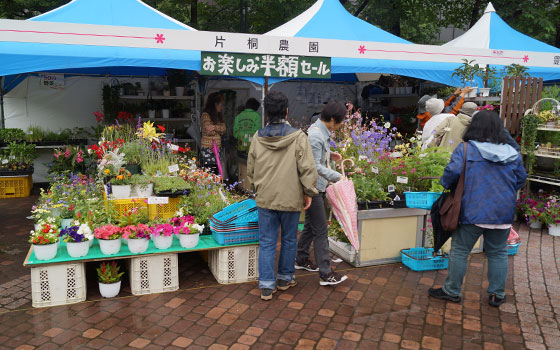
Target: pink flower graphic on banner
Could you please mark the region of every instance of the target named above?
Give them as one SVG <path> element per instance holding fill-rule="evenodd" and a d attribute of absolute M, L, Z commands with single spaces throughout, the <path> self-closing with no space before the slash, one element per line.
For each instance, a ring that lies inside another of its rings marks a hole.
<path fill-rule="evenodd" d="M 156 43 L 161 44 L 163 44 L 165 39 L 164 35 L 162 34 L 156 34 L 155 41 L 156 39 Z"/>
<path fill-rule="evenodd" d="M 529 57 L 530 56 L 526 55 L 523 57 L 523 60 L 526 64 L 529 60 Z"/>
<path fill-rule="evenodd" d="M 364 54 L 366 50 L 365 46 L 363 45 L 361 45 L 358 50 L 360 54 Z"/>

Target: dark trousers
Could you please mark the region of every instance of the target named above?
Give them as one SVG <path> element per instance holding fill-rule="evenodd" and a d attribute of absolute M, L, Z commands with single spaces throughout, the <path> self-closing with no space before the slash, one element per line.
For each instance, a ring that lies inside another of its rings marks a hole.
<path fill-rule="evenodd" d="M 316 196 L 312 198 L 312 204 L 305 214 L 305 221 L 304 228 L 300 236 L 298 243 L 296 261 L 300 263 L 309 258 L 309 249 L 313 241 L 315 259 L 319 269 L 320 276 L 325 276 L 331 272 L 328 238 L 328 228 L 325 210 L 325 193 L 321 192 Z"/>

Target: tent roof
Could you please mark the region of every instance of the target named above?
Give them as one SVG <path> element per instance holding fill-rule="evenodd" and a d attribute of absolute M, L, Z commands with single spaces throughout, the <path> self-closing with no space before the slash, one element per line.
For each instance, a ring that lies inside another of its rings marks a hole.
<path fill-rule="evenodd" d="M 65 5 L 30 19 L 32 21 L 37 21 L 84 24 L 107 25 L 113 25 L 135 27 L 195 30 L 195 29 L 188 26 L 152 8 L 139 0 L 73 0 Z"/>
<path fill-rule="evenodd" d="M 338 0 L 319 0 L 307 10 L 287 23 L 265 34 L 267 35 L 278 36 L 319 38 L 378 42 L 399 43 L 411 43 L 405 40 L 383 30 L 350 14 Z"/>
<path fill-rule="evenodd" d="M 483 15 L 468 31 L 457 38 L 443 45 L 445 46 L 471 48 L 477 48 L 503 50 L 535 51 L 540 52 L 560 52 L 560 49 L 532 38 L 517 31 L 509 26 L 496 12 L 492 4 L 488 3 Z"/>

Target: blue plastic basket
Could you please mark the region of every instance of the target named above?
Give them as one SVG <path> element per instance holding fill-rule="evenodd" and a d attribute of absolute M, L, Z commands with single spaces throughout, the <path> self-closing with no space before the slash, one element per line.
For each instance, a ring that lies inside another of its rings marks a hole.
<path fill-rule="evenodd" d="M 255 200 L 251 199 L 247 199 L 247 200 L 233 204 L 225 208 L 208 219 L 215 225 L 240 225 L 246 224 L 252 222 L 258 222 L 258 212 Z"/>
<path fill-rule="evenodd" d="M 434 202 L 441 196 L 441 192 L 438 193 L 434 192 L 404 192 L 406 201 L 406 206 L 410 208 L 416 208 L 430 210 Z"/>
<path fill-rule="evenodd" d="M 433 257 L 433 248 L 424 248 L 420 247 L 418 248 L 402 249 L 401 252 L 402 263 L 411 269 L 415 271 L 437 270 L 442 269 L 447 269 L 448 267 L 449 260 L 447 256 L 439 256 Z"/>
<path fill-rule="evenodd" d="M 255 242 L 259 240 L 259 233 L 258 229 L 256 230 L 239 231 L 229 232 L 218 232 L 212 229 L 212 236 L 219 244 L 224 245 L 231 245 L 235 244 L 244 243 Z"/>
<path fill-rule="evenodd" d="M 507 254 L 510 255 L 515 255 L 517 253 L 518 249 L 521 244 L 522 243 L 519 243 L 515 244 L 508 244 L 507 247 Z"/>

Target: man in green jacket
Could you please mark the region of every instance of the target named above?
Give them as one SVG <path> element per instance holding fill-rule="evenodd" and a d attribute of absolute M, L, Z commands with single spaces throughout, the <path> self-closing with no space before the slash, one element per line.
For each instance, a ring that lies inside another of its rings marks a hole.
<path fill-rule="evenodd" d="M 312 151 L 306 135 L 300 130 L 292 127 L 286 120 L 288 109 L 288 98 L 280 91 L 272 91 L 265 97 L 264 105 L 269 124 L 255 133 L 249 151 L 247 165 L 247 178 L 256 193 L 256 201 L 258 209 L 259 225 L 259 285 L 262 300 L 270 300 L 276 289 L 285 290 L 296 285 L 294 277 L 295 269 L 294 263 L 297 249 L 297 234 L 300 211 L 309 208 L 312 197 L 318 194 L 316 187 L 318 176 Z M 280 227 L 282 235 L 277 277 L 275 275 L 275 259 L 278 236 Z"/>
<path fill-rule="evenodd" d="M 261 115 L 257 111 L 260 106 L 260 102 L 254 98 L 247 99 L 245 106 L 245 110 L 238 114 L 235 119 L 233 131 L 233 135 L 235 139 L 243 141 L 244 137 L 248 141 L 254 134 L 258 130 L 262 127 L 262 119 Z"/>

